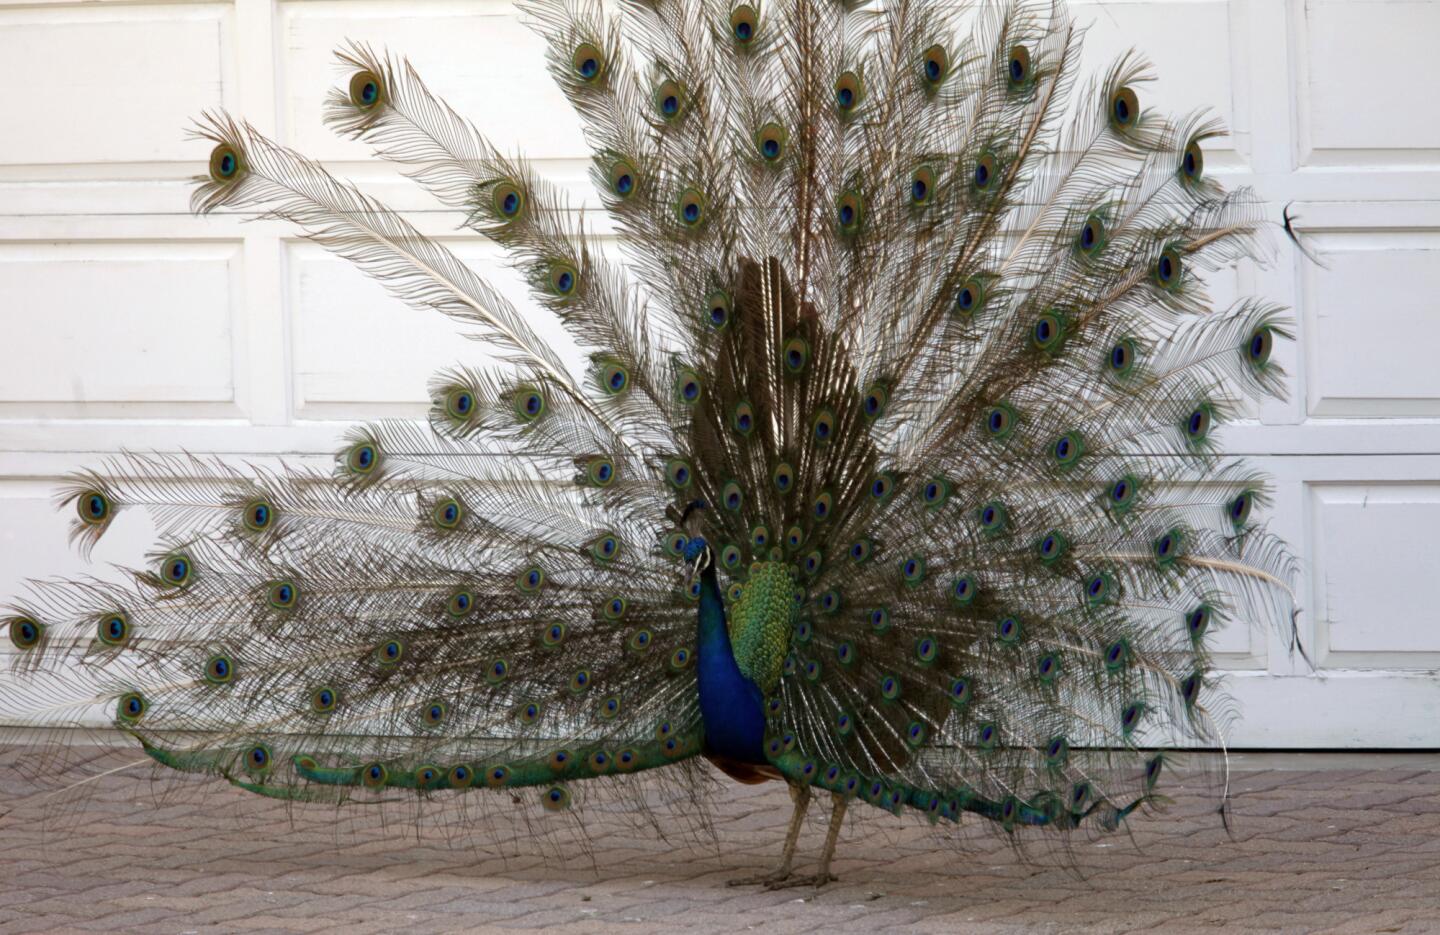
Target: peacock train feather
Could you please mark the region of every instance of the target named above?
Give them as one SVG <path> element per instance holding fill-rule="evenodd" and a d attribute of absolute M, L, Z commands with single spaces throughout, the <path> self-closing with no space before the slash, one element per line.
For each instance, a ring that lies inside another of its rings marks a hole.
<path fill-rule="evenodd" d="M 312 801 L 499 790 L 552 812 L 572 808 L 598 787 L 650 770 L 696 782 L 699 756 L 741 781 L 784 780 L 798 803 L 781 868 L 767 882 L 827 881 L 833 830 L 815 877 L 789 874 L 799 818 L 814 791 L 830 792 L 836 822 L 852 800 L 947 826 L 976 815 L 1019 837 L 1116 825 L 1161 798 L 1175 747 L 1221 748 L 1224 710 L 1206 645 L 1221 622 L 1293 624 L 1292 558 L 1256 520 L 1266 503 L 1265 480 L 1218 450 L 1213 433 L 1240 400 L 1283 391 L 1273 342 L 1290 334 L 1284 312 L 1260 300 L 1214 308 L 1202 274 L 1255 253 L 1260 211 L 1250 191 L 1225 192 L 1205 171 L 1204 144 L 1221 130 L 1202 114 L 1173 118 L 1146 106 L 1147 65 L 1129 53 L 1093 82 L 1079 79 L 1080 34 L 1058 2 L 1016 0 L 966 9 L 929 1 L 740 3 L 631 0 L 611 19 L 591 0 L 526 0 L 522 7 L 549 45 L 548 67 L 584 122 L 598 196 L 624 247 L 618 259 L 584 233 L 560 190 L 499 149 L 431 93 L 408 63 L 358 44 L 337 53 L 348 76 L 327 100 L 326 122 L 368 145 L 507 252 L 528 283 L 534 307 L 517 308 L 456 256 L 370 196 L 228 114 L 207 114 L 196 131 L 214 146 L 192 206 L 276 217 L 363 269 L 401 300 L 452 316 L 499 355 L 488 370 L 459 363 L 434 377 L 429 424 L 383 420 L 350 432 L 329 475 L 312 469 L 242 470 L 206 458 L 124 455 L 73 478 L 59 496 L 85 551 L 129 508 L 153 513 L 161 541 L 126 586 L 90 581 L 37 583 L 7 621 L 15 653 L 5 709 L 59 727 L 97 707 L 165 767 L 216 774 L 254 793 Z M 589 363 L 574 371 L 532 326 L 545 313 L 563 322 Z"/>

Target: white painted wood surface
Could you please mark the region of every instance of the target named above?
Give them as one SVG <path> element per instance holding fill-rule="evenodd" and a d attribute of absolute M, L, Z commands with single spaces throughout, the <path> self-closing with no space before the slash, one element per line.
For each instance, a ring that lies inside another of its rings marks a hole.
<path fill-rule="evenodd" d="M 48 501 L 55 477 L 117 448 L 214 451 L 251 459 L 328 454 L 348 419 L 423 413 L 428 373 L 481 352 L 443 320 L 406 309 L 354 271 L 271 223 L 187 214 L 188 177 L 203 168 L 206 145 L 184 138 L 187 121 L 206 107 L 226 106 L 406 210 L 426 232 L 453 236 L 457 249 L 519 299 L 521 290 L 488 244 L 453 232 L 458 220 L 320 124 L 320 100 L 337 75 L 329 53 L 345 37 L 371 41 L 410 55 L 432 86 L 508 151 L 523 147 L 543 171 L 591 204 L 578 125 L 542 68 L 542 48 L 503 0 L 252 0 L 153 3 L 0 0 L 0 73 L 7 96 L 0 159 L 0 596 L 16 592 L 23 577 L 73 574 L 80 566 Z M 1316 664 L 1312 672 L 1276 634 L 1233 627 L 1218 638 L 1242 714 L 1231 740 L 1241 746 L 1440 746 L 1440 256 L 1440 2 L 1417 0 L 1136 0 L 1076 4 L 1077 17 L 1092 24 L 1085 62 L 1097 70 L 1130 45 L 1148 51 L 1161 78 L 1144 103 L 1175 110 L 1210 104 L 1232 131 L 1208 150 L 1207 171 L 1257 189 L 1272 220 L 1286 203 L 1325 268 L 1309 264 L 1283 242 L 1275 265 L 1222 274 L 1215 294 L 1255 293 L 1295 307 L 1301 338 L 1277 352 L 1292 373 L 1291 400 L 1257 407 L 1253 420 L 1225 429 L 1227 447 L 1250 454 L 1275 478 L 1276 503 L 1268 519 L 1303 557 L 1301 632 Z M 138 565 L 149 543 L 146 522 L 128 514 L 95 557 Z"/>

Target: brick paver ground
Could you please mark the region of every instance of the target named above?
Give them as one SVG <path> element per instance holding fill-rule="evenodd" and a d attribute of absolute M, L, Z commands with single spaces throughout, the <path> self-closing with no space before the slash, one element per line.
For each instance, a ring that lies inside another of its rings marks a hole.
<path fill-rule="evenodd" d="M 729 888 L 724 881 L 768 866 L 778 851 L 790 802 L 781 786 L 718 786 L 710 804 L 713 835 L 669 843 L 611 811 L 589 811 L 590 847 L 556 838 L 507 809 L 460 833 L 453 812 L 420 820 L 375 808 L 294 807 L 188 778 L 159 796 L 149 771 L 116 773 L 95 784 L 96 793 L 60 804 L 44 796 L 30 752 L 0 747 L 0 933 L 78 931 L 468 932 L 517 929 L 568 932 L 932 932 L 936 933 L 1274 931 L 1356 933 L 1440 932 L 1440 758 L 1352 758 L 1348 768 L 1306 769 L 1305 758 L 1271 758 L 1268 769 L 1247 769 L 1235 775 L 1233 837 L 1226 835 L 1205 801 L 1181 791 L 1167 815 L 1131 821 L 1131 833 L 1075 842 L 1068 854 L 1036 850 L 1026 860 L 1001 839 L 968 825 L 956 841 L 940 841 L 924 823 L 881 815 L 847 821 L 835 867 L 841 881 L 820 891 Z M 800 844 L 807 864 L 824 837 L 822 808 L 814 807 Z"/>

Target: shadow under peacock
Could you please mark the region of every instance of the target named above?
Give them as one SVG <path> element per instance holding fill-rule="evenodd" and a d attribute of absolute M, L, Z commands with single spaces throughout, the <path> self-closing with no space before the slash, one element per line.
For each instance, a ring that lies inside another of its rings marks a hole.
<path fill-rule="evenodd" d="M 503 154 L 429 91 L 408 64 L 356 44 L 338 52 L 351 77 L 327 102 L 328 124 L 369 145 L 505 250 L 530 283 L 535 309 L 517 309 L 446 248 L 358 189 L 226 115 L 208 114 L 198 131 L 215 145 L 193 207 L 283 218 L 409 303 L 458 318 L 499 360 L 437 374 L 429 425 L 383 420 L 348 435 L 333 476 L 298 467 L 267 472 L 177 455 L 122 456 L 73 479 L 61 495 L 83 551 L 128 507 L 150 510 L 162 531 L 152 564 L 121 587 L 96 580 L 38 583 L 8 622 L 16 648 L 6 708 L 47 726 L 73 725 L 96 706 L 165 767 L 209 773 L 263 796 L 332 802 L 534 787 L 533 808 L 564 811 L 595 785 L 705 757 L 738 782 L 786 781 L 796 802 L 779 868 L 753 882 L 826 884 L 841 818 L 851 803 L 924 815 L 942 831 L 971 814 L 1016 836 L 1109 828 L 1159 799 L 1172 746 L 1221 747 L 1221 709 L 1205 643 L 1221 619 L 1293 625 L 1292 558 L 1251 516 L 1264 499 L 1262 478 L 1217 452 L 1213 432 L 1238 401 L 1283 389 L 1271 344 L 1286 333 L 1282 312 L 1260 301 L 1213 309 L 1198 274 L 1253 254 L 1261 220 L 1252 194 L 1225 191 L 1205 174 L 1202 143 L 1221 129 L 1201 114 L 1173 121 L 1140 105 L 1146 66 L 1126 54 L 1099 81 L 1076 82 L 1080 34 L 1057 3 L 788 0 L 732 7 L 692 0 L 626 0 L 613 20 L 594 1 L 527 0 L 523 8 L 549 44 L 549 69 L 580 115 L 594 152 L 592 175 L 622 255 L 606 255 L 553 186 Z M 791 873 L 800 821 L 817 790 L 833 804 L 828 838 L 814 874 Z M 537 334 L 533 322 L 553 313 L 589 357 L 578 371 Z"/>

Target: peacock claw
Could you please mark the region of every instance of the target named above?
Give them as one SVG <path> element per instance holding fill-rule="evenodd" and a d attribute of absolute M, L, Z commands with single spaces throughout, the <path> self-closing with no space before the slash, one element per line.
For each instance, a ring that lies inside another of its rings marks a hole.
<path fill-rule="evenodd" d="M 782 879 L 765 883 L 765 889 L 776 890 L 788 888 L 807 886 L 813 886 L 818 889 L 831 882 L 837 881 L 839 877 L 827 872 L 806 875 L 792 875 Z"/>
<path fill-rule="evenodd" d="M 760 885 L 770 889 L 777 889 L 784 885 L 786 880 L 790 879 L 790 871 L 777 871 L 752 875 L 727 881 L 728 886 L 741 886 Z"/>

